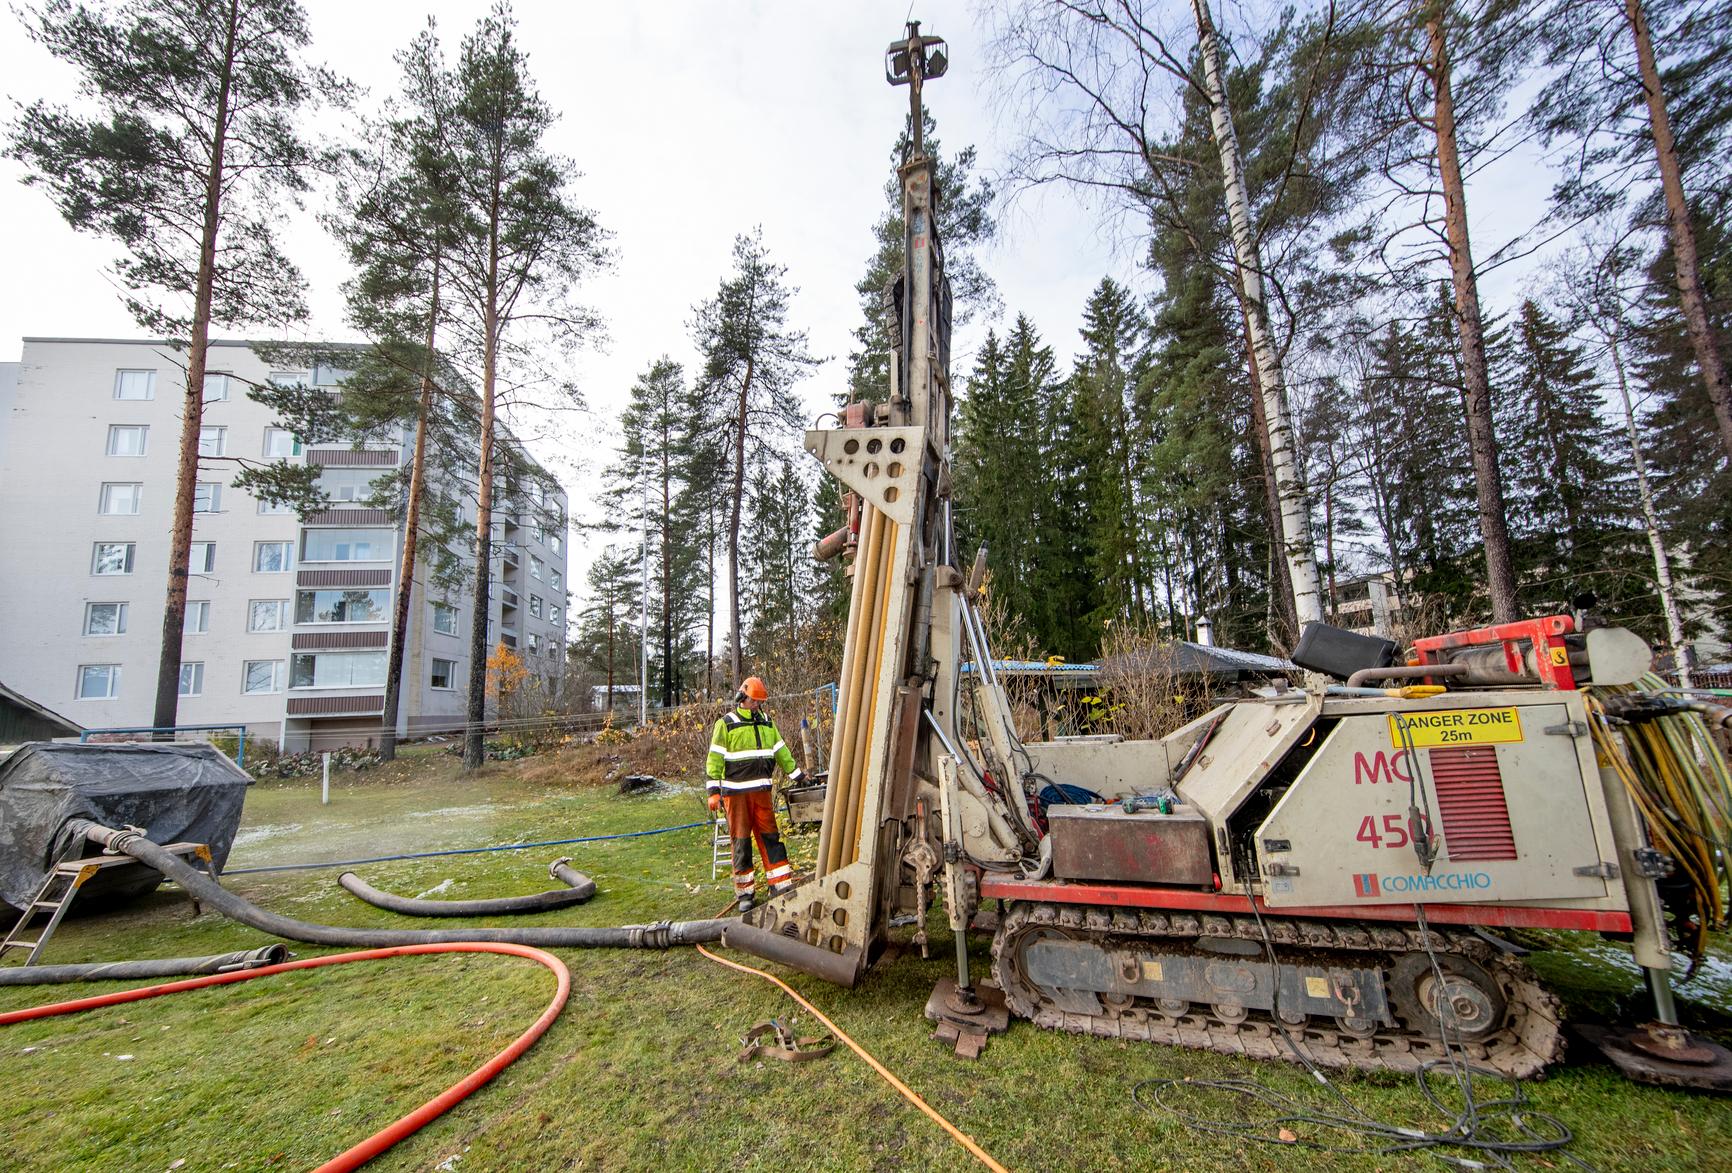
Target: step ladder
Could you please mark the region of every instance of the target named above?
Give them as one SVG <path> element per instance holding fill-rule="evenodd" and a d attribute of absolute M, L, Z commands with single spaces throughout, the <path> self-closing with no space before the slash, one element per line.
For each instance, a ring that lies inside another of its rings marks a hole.
<path fill-rule="evenodd" d="M 30 949 L 24 965 L 33 965 L 70 907 L 79 890 L 92 878 L 106 870 L 140 862 L 127 855 L 104 855 L 63 861 L 50 870 L 36 896 L 0 943 L 0 960 L 12 949 Z M 204 844 L 181 842 L 163 848 L 178 856 L 195 858 L 215 880 L 215 873 L 208 846 Z M 36 939 L 22 939 L 32 920 L 44 911 L 50 915 L 47 923 Z M 198 901 L 193 899 L 195 915 L 200 911 Z"/>
<path fill-rule="evenodd" d="M 712 840 L 712 881 L 725 872 L 731 877 L 733 868 L 732 859 L 732 839 L 729 831 L 725 808 L 714 812 Z"/>

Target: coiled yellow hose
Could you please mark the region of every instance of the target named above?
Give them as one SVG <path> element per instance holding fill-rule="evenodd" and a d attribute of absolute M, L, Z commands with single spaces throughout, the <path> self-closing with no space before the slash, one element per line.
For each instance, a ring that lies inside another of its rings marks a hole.
<path fill-rule="evenodd" d="M 1690 953 L 1692 974 L 1703 956 L 1709 931 L 1725 928 L 1728 920 L 1727 896 L 1732 894 L 1732 769 L 1701 716 L 1686 710 L 1627 724 L 1607 715 L 1605 697 L 1634 692 L 1657 694 L 1671 687 L 1662 678 L 1649 674 L 1631 686 L 1602 686 L 1585 690 L 1593 738 L 1599 763 L 1616 771 L 1643 817 L 1653 846 L 1673 859 L 1690 886 L 1691 919 L 1678 926 L 1687 938 L 1679 943 Z"/>

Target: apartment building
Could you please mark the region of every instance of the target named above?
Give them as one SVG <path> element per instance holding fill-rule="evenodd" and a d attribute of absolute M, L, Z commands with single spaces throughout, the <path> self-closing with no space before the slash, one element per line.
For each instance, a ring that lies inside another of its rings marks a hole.
<path fill-rule="evenodd" d="M 337 388 L 346 372 L 330 366 L 293 370 L 268 364 L 245 342 L 213 342 L 208 363 L 180 691 L 180 724 L 240 724 L 291 749 L 372 742 L 378 737 L 402 531 L 389 510 L 367 506 L 376 480 L 411 459 L 412 434 L 360 448 L 303 442 L 276 425 L 271 409 L 248 398 L 247 388 L 270 382 Z M 0 567 L 0 680 L 90 729 L 149 726 L 153 713 L 184 386 L 184 355 L 162 341 L 26 338 L 11 391 L 0 407 L 0 530 L 11 556 Z M 565 499 L 560 493 L 538 501 L 507 501 L 496 516 L 490 631 L 555 691 L 561 678 L 565 637 Z M 465 712 L 470 622 L 466 592 L 443 595 L 417 587 L 407 640 L 399 735 L 454 727 Z M 240 468 L 271 460 L 319 465 L 319 483 L 333 507 L 306 519 L 253 498 L 231 483 Z M 471 549 L 452 551 L 472 565 Z"/>
<path fill-rule="evenodd" d="M 1336 582 L 1333 593 L 1334 623 L 1340 627 L 1385 638 L 1396 638 L 1398 628 L 1407 618 L 1401 593 L 1404 589 L 1393 572 L 1383 571 Z"/>

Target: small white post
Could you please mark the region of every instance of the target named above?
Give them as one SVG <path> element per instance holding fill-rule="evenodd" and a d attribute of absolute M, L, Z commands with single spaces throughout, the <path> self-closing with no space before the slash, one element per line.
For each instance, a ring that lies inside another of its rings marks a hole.
<path fill-rule="evenodd" d="M 329 805 L 329 791 L 331 755 L 327 750 L 322 756 L 322 804 Z"/>

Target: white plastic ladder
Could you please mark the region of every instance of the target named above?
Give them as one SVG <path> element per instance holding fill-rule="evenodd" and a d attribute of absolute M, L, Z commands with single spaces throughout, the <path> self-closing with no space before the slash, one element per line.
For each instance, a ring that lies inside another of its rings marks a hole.
<path fill-rule="evenodd" d="M 712 881 L 724 873 L 731 875 L 733 870 L 732 857 L 732 840 L 728 826 L 725 808 L 714 812 L 712 842 Z"/>

